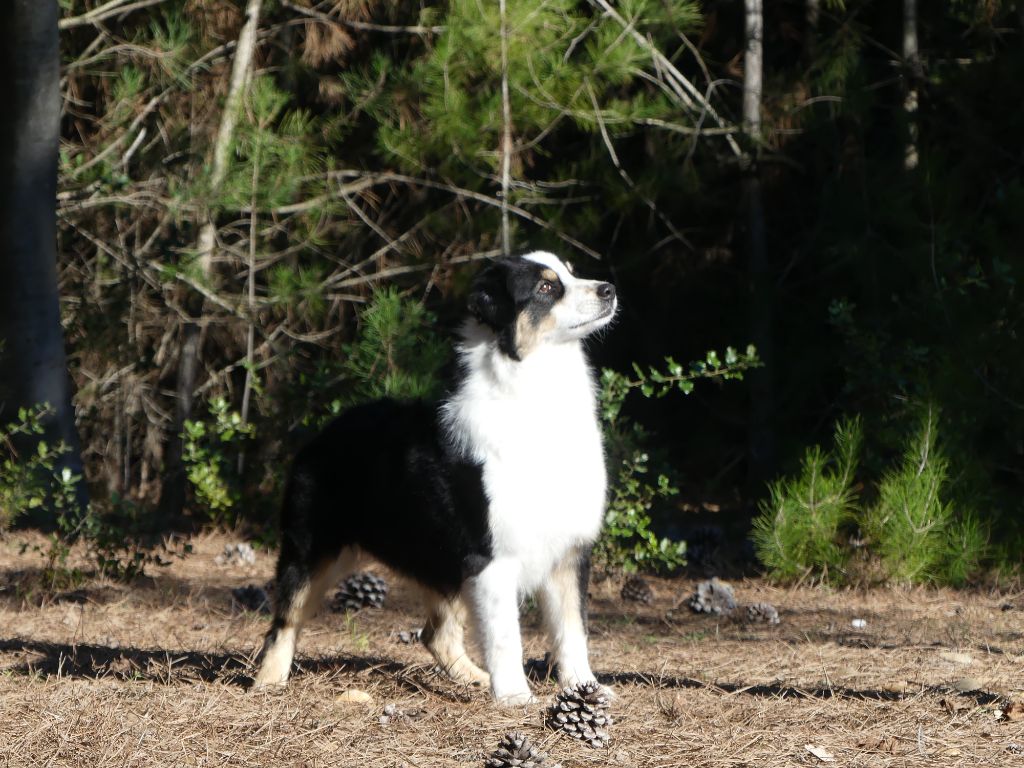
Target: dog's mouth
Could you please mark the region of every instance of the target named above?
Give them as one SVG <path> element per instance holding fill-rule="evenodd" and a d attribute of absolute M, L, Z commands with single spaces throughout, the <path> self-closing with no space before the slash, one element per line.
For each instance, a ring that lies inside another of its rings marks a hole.
<path fill-rule="evenodd" d="M 616 304 L 612 303 L 597 316 L 570 326 L 570 330 L 576 330 L 588 327 L 610 318 L 616 312 Z"/>

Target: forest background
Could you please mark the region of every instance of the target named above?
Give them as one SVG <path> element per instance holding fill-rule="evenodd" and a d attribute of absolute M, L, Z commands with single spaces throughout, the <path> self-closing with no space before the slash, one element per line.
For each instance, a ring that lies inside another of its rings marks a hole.
<path fill-rule="evenodd" d="M 1024 541 L 1024 356 L 1020 355 L 1024 147 L 1024 2 L 1003 0 L 778 0 L 533 0 L 418 2 L 367 0 L 60 0 L 60 145 L 56 200 L 57 280 L 74 404 L 74 428 L 59 428 L 62 407 L 16 396 L 27 369 L 18 352 L 27 294 L 4 272 L 2 432 L 1 512 L 104 541 L 106 557 L 132 533 L 211 523 L 269 532 L 288 457 L 309 432 L 345 405 L 378 395 L 436 395 L 475 262 L 514 250 L 548 248 L 575 262 L 580 272 L 616 282 L 623 306 L 617 326 L 590 352 L 601 379 L 613 485 L 610 527 L 622 532 L 608 557 L 630 567 L 675 567 L 683 560 L 674 540 L 706 537 L 716 509 L 744 537 L 758 511 L 757 552 L 770 571 L 788 578 L 848 576 L 865 543 L 891 579 L 960 581 L 1015 566 Z M 30 45 L 11 25 L 6 48 L 37 69 Z M 912 564 L 891 561 L 908 544 L 946 553 Z M 835 452 L 812 449 L 838 424 Z M 751 343 L 760 362 L 742 382 L 724 381 L 754 362 Z M 37 486 L 38 469 L 58 471 L 47 489 Z"/>

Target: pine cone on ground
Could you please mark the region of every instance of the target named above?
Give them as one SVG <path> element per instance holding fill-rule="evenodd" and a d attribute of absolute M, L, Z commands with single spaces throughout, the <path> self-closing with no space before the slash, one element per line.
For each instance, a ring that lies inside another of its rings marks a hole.
<path fill-rule="evenodd" d="M 221 554 L 217 555 L 214 559 L 215 564 L 220 566 L 233 565 L 253 565 L 256 561 L 256 554 L 251 545 L 245 542 L 232 544 L 225 545 L 224 549 Z"/>
<path fill-rule="evenodd" d="M 271 595 L 273 591 L 273 582 L 268 582 L 263 587 L 251 584 L 236 588 L 231 591 L 234 599 L 243 609 L 256 612 L 265 613 L 271 613 Z"/>
<path fill-rule="evenodd" d="M 388 592 L 388 585 L 383 579 L 371 573 L 363 572 L 351 576 L 344 581 L 332 600 L 332 609 L 339 612 L 354 611 L 366 606 L 378 608 L 382 606 Z"/>
<path fill-rule="evenodd" d="M 571 687 L 566 687 L 558 694 L 554 703 L 548 710 L 546 724 L 551 728 L 558 730 L 595 748 L 607 747 L 611 739 L 606 727 L 613 725 L 613 719 L 607 710 L 609 702 L 607 693 L 595 680 Z"/>
<path fill-rule="evenodd" d="M 557 665 L 550 652 L 546 652 L 544 658 L 529 658 L 525 663 L 524 669 L 528 679 L 539 682 L 543 682 L 557 678 Z"/>
<path fill-rule="evenodd" d="M 697 590 L 687 601 L 687 605 L 695 612 L 722 615 L 727 615 L 733 611 L 737 605 L 733 591 L 730 585 L 721 581 L 716 577 L 708 581 L 700 582 L 697 586 Z"/>
<path fill-rule="evenodd" d="M 632 576 L 626 581 L 621 590 L 620 595 L 623 600 L 648 604 L 652 603 L 653 597 L 653 592 L 648 582 L 640 576 Z"/>
<path fill-rule="evenodd" d="M 777 609 L 772 605 L 768 603 L 755 603 L 746 607 L 747 622 L 761 622 L 774 625 L 779 623 L 780 621 Z"/>
<path fill-rule="evenodd" d="M 486 768 L 562 768 L 559 764 L 547 763 L 547 755 L 535 747 L 525 735 L 520 732 L 512 732 L 505 735 L 499 743 L 498 747 L 485 762 Z"/>

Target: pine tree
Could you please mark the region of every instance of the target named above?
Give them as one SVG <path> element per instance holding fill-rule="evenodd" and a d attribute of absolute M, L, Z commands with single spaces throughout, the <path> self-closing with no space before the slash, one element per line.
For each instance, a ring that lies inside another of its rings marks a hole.
<path fill-rule="evenodd" d="M 939 418 L 935 408 L 929 407 L 921 418 L 917 430 L 908 442 L 901 464 L 885 474 L 878 488 L 878 502 L 865 513 L 863 525 L 890 578 L 899 583 L 919 583 L 923 582 L 960 583 L 972 575 L 983 557 L 987 546 L 987 535 L 972 514 L 959 516 L 948 498 L 948 460 L 938 445 Z"/>
<path fill-rule="evenodd" d="M 841 526 L 851 520 L 857 507 L 857 496 L 854 486 L 862 437 L 859 420 L 837 423 L 834 436 L 834 452 L 826 453 L 818 445 L 806 451 L 799 474 L 777 480 L 769 487 L 770 499 L 761 503 L 759 516 L 754 520 L 752 536 L 758 556 L 773 577 L 787 581 L 811 575 L 825 579 L 840 579 L 847 554 L 840 539 Z"/>

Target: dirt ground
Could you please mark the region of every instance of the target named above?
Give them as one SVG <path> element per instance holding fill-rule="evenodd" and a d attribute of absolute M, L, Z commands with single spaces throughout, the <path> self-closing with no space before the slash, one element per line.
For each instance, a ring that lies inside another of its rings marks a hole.
<path fill-rule="evenodd" d="M 215 565 L 214 558 L 232 538 L 213 534 L 194 540 L 194 553 L 130 587 L 97 579 L 45 600 L 34 586 L 40 564 L 39 537 L 15 533 L 0 541 L 0 764 L 7 766 L 366 766 L 371 768 L 481 766 L 506 731 L 521 730 L 564 766 L 976 766 L 1024 766 L 1024 711 L 1008 702 L 1024 702 L 1024 595 L 945 591 L 828 591 L 816 588 L 778 589 L 756 579 L 733 583 L 739 603 L 770 602 L 778 608 L 781 624 L 769 626 L 693 614 L 677 604 L 694 589 L 694 580 L 652 580 L 656 598 L 650 606 L 622 602 L 618 583 L 610 580 L 591 585 L 591 661 L 601 680 L 615 691 L 610 749 L 593 750 L 543 728 L 543 708 L 558 690 L 553 682 L 534 683 L 541 705 L 509 710 L 497 709 L 483 692 L 465 690 L 436 674 L 423 647 L 402 643 L 396 633 L 417 628 L 421 619 L 412 591 L 379 570 L 393 585 L 385 607 L 346 615 L 324 609 L 302 635 L 295 673 L 285 691 L 250 694 L 251 657 L 268 625 L 268 616 L 241 609 L 231 596 L 233 587 L 266 582 L 273 570 L 273 553 L 259 552 L 255 565 Z M 527 606 L 524 618 L 527 657 L 544 654 L 535 610 Z M 369 703 L 346 703 L 350 690 L 369 694 Z M 404 713 L 381 722 L 385 705 Z"/>

